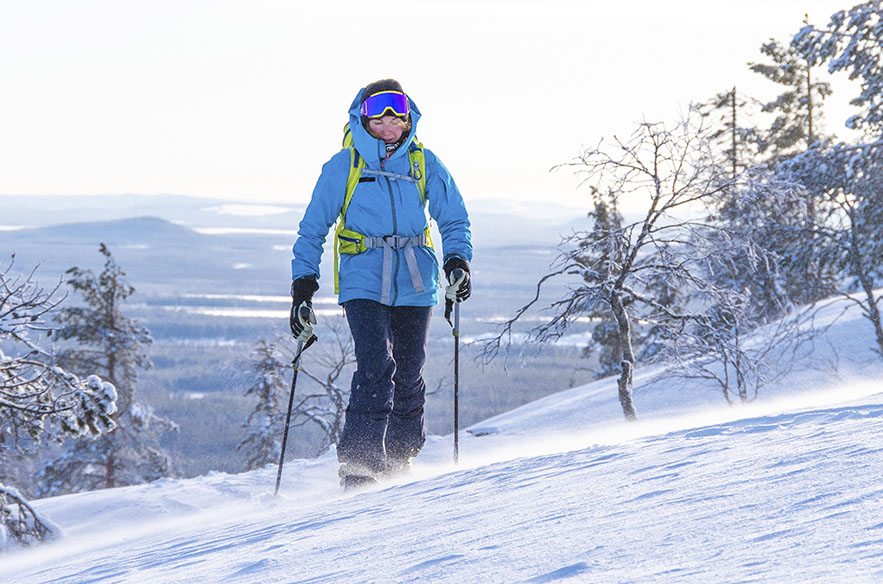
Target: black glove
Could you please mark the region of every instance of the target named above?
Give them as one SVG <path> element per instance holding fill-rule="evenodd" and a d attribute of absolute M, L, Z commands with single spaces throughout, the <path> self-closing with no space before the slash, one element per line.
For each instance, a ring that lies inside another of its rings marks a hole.
<path fill-rule="evenodd" d="M 469 298 L 472 291 L 472 287 L 469 262 L 459 257 L 452 257 L 445 262 L 443 269 L 449 284 L 446 288 L 445 295 L 446 299 L 458 302 L 462 302 Z"/>
<path fill-rule="evenodd" d="M 319 286 L 316 280 L 310 277 L 303 277 L 293 281 L 291 286 L 292 306 L 290 314 L 290 326 L 292 335 L 299 341 L 307 341 L 312 335 L 312 324 L 316 324 L 316 319 L 312 309 L 311 298 Z M 309 312 L 301 310 L 305 306 Z"/>

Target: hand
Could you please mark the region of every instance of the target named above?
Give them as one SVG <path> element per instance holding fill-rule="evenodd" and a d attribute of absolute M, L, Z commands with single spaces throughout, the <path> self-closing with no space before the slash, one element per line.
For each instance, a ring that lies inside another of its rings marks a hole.
<path fill-rule="evenodd" d="M 298 341 L 307 341 L 312 335 L 312 325 L 317 323 L 312 307 L 311 300 L 313 295 L 318 288 L 318 283 L 314 278 L 304 277 L 293 281 L 291 286 L 292 304 L 290 315 L 290 326 L 292 334 Z"/>
<path fill-rule="evenodd" d="M 314 311 L 312 309 L 310 300 L 306 300 L 298 305 L 293 303 L 290 318 L 290 326 L 292 334 L 297 342 L 307 342 L 313 335 L 313 325 L 317 323 Z"/>
<path fill-rule="evenodd" d="M 469 263 L 464 259 L 457 257 L 451 257 L 444 265 L 444 269 L 449 285 L 446 287 L 445 294 L 446 299 L 456 302 L 462 302 L 470 297 L 472 290 L 470 267 Z"/>

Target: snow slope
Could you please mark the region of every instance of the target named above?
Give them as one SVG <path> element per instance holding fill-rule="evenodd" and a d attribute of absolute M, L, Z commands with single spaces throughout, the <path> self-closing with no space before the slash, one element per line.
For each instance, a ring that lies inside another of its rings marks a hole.
<path fill-rule="evenodd" d="M 479 424 L 461 438 L 461 464 L 451 463 L 451 437 L 432 437 L 408 477 L 356 495 L 337 490 L 334 457 L 287 463 L 282 493 L 271 498 L 275 468 L 238 475 L 211 474 L 199 478 L 57 497 L 36 502 L 36 506 L 67 533 L 58 543 L 7 555 L 0 566 L 0 582 L 276 583 L 371 582 L 883 582 L 883 416 L 883 362 L 872 351 L 872 331 L 852 307 L 835 322 L 844 304 L 832 301 L 822 316 L 834 322 L 803 367 L 762 394 L 763 399 L 744 407 L 725 407 L 718 393 L 676 380 L 647 384 L 656 372 L 645 371 L 637 381 L 636 400 L 642 422 L 623 423 L 610 380 L 559 393 Z M 828 365 L 834 361 L 853 378 L 838 379 Z"/>

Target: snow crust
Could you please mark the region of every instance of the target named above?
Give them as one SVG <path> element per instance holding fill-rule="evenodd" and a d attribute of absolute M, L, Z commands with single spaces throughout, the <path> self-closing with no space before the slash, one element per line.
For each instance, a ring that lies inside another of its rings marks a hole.
<path fill-rule="evenodd" d="M 660 370 L 641 370 L 635 381 L 639 423 L 624 423 L 612 379 L 564 391 L 477 424 L 461 434 L 459 465 L 452 464 L 452 437 L 431 437 L 408 476 L 359 493 L 344 493 L 338 488 L 334 452 L 316 460 L 288 460 L 279 497 L 272 497 L 275 467 L 237 475 L 214 473 L 188 480 L 162 480 L 144 485 L 36 500 L 33 506 L 65 531 L 58 542 L 5 556 L 0 564 L 1 582 L 275 583 L 361 582 L 880 582 L 883 574 L 883 361 L 873 353 L 873 330 L 851 304 L 832 300 L 816 320 L 831 325 L 800 366 L 748 406 L 726 407 L 720 393 L 690 381 L 658 377 Z"/>

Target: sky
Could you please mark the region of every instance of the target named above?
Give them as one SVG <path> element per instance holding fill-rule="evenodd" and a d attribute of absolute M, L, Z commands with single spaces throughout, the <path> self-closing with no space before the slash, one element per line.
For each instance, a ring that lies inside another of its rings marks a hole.
<path fill-rule="evenodd" d="M 115 0 L 0 0 L 0 195 L 176 194 L 273 204 L 307 202 L 322 166 L 338 149 L 349 105 L 360 88 L 378 78 L 396 77 L 424 114 L 417 135 L 450 169 L 466 199 L 544 200 L 570 206 L 584 206 L 587 195 L 570 169 L 549 170 L 572 159 L 601 138 L 630 133 L 639 120 L 674 122 L 691 101 L 706 99 L 735 85 L 758 97 L 773 96 L 775 87 L 747 69 L 747 62 L 762 59 L 758 49 L 768 38 L 791 39 L 808 11 L 811 22 L 824 26 L 831 14 L 854 4 L 845 0 L 743 0 L 726 2 L 695 0 L 608 2 L 565 0 L 322 0 L 157 0 L 139 2 Z M 845 114 L 828 116 L 831 127 L 840 128 Z"/>

